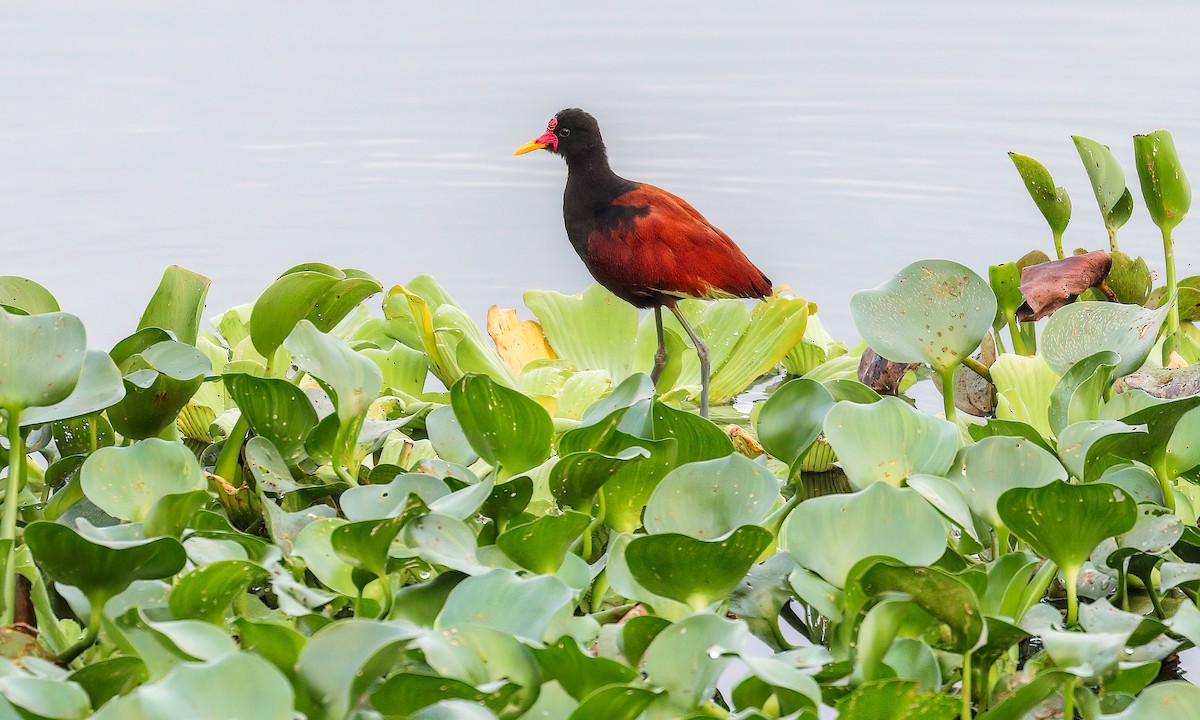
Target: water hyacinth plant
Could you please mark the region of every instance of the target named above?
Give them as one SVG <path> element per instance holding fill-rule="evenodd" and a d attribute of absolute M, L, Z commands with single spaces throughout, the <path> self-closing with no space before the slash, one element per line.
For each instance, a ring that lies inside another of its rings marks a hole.
<path fill-rule="evenodd" d="M 3 609 L 6 628 L 0 716 L 50 718 L 210 718 L 779 718 L 912 719 L 1062 717 L 1138 720 L 1193 716 L 1200 690 L 1171 678 L 1177 658 L 1200 642 L 1200 493 L 1200 387 L 1192 363 L 1193 278 L 1140 294 L 1138 262 L 1107 250 L 1052 261 L 1043 254 L 992 267 L 987 279 L 950 260 L 919 260 L 850 304 L 863 344 L 831 338 L 808 301 L 779 294 L 751 307 L 736 300 L 680 304 L 711 352 L 714 401 L 770 385 L 748 416 L 724 404 L 715 423 L 696 415 L 699 369 L 682 327 L 665 326 L 671 361 L 652 384 L 656 327 L 597 286 L 577 296 L 530 290 L 524 312 L 493 308 L 483 329 L 428 275 L 391 288 L 365 272 L 312 263 L 286 270 L 252 303 L 203 319 L 207 280 L 171 267 L 134 332 L 108 352 L 88 349 L 82 324 L 31 279 L 0 277 L 0 406 L 4 420 Z M 1158 133 L 1137 160 L 1151 218 L 1172 228 L 1187 209 L 1171 144 Z M 1033 159 L 1012 157 L 1058 240 L 1066 226 L 1066 194 Z M 940 380 L 941 413 L 928 412 L 904 393 L 929 376 Z M 1102 183 L 1114 234 L 1127 188 Z M 894 382 L 875 381 L 866 347 L 899 370 Z M 1075 278 L 1058 298 L 1045 296 L 1045 278 Z"/>

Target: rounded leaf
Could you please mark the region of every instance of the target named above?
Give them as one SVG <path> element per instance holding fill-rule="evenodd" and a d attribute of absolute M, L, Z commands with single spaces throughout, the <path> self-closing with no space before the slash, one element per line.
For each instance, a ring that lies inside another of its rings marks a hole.
<path fill-rule="evenodd" d="M 685 535 L 670 533 L 643 536 L 632 539 L 625 551 L 625 560 L 635 580 L 653 593 L 687 604 L 694 610 L 701 610 L 718 601 L 723 600 L 737 587 L 756 560 L 772 542 L 771 532 L 756 525 L 745 525 L 721 540 L 704 541 Z"/>
<path fill-rule="evenodd" d="M 654 490 L 646 507 L 644 519 L 645 529 L 650 533 L 678 533 L 702 540 L 710 540 L 724 536 L 741 526 L 758 524 L 766 518 L 779 496 L 779 481 L 761 465 L 740 454 L 733 454 L 723 458 L 684 465 L 669 472 Z"/>
<path fill-rule="evenodd" d="M 959 438 L 957 426 L 943 419 L 921 412 L 897 397 L 888 397 L 874 403 L 860 404 L 844 401 L 837 404 L 827 412 L 824 427 L 826 437 L 840 461 L 850 483 L 854 488 L 863 488 L 874 483 L 884 483 L 898 487 L 908 476 L 920 473 L 942 475 L 949 469 L 958 450 Z"/>
<path fill-rule="evenodd" d="M 910 565 L 931 565 L 942 556 L 946 547 L 946 528 L 939 512 L 912 490 L 893 487 L 883 483 L 876 483 L 854 494 L 828 495 L 810 499 L 799 504 L 785 522 L 783 534 L 787 542 L 787 550 L 801 565 L 818 573 L 828 582 L 839 588 L 844 587 L 850 569 L 861 560 L 874 556 L 890 557 Z"/>
<path fill-rule="evenodd" d="M 924 362 L 940 373 L 958 364 L 975 350 L 991 327 L 997 311 L 997 300 L 988 283 L 967 267 L 949 260 L 927 260 L 911 264 L 878 288 L 857 292 L 851 300 L 850 309 L 856 326 L 869 346 L 880 355 L 895 362 Z"/>
<path fill-rule="evenodd" d="M 207 479 L 191 451 L 184 445 L 151 438 L 126 447 L 109 447 L 99 449 L 84 461 L 80 474 L 84 495 L 109 515 L 132 522 L 144 521 L 153 507 L 164 496 L 186 493 L 207 488 Z"/>
<path fill-rule="evenodd" d="M 785 383 L 774 392 L 763 405 L 757 417 L 756 426 L 759 440 L 767 452 L 791 466 L 806 453 L 822 432 L 825 416 L 835 403 L 834 398 L 824 386 L 812 379 L 798 378 Z"/>
<path fill-rule="evenodd" d="M 493 466 L 500 466 L 510 476 L 522 473 L 542 463 L 549 457 L 551 450 L 550 444 L 554 433 L 553 423 L 548 413 L 533 400 L 516 391 L 506 388 L 484 375 L 467 375 L 451 389 L 451 404 L 463 432 L 478 455 Z"/>
<path fill-rule="evenodd" d="M 0 346 L 3 350 L 5 361 L 0 364 L 0 408 L 23 408 L 53 405 L 66 399 L 75 387 L 83 368 L 86 349 L 86 336 L 83 324 L 76 316 L 59 312 L 28 316 L 19 316 L 0 309 Z"/>
<path fill-rule="evenodd" d="M 972 511 L 995 528 L 1004 527 L 997 510 L 997 502 L 1000 496 L 1014 487 L 1040 487 L 1057 480 L 1067 480 L 1067 472 L 1057 458 L 1035 443 L 1024 438 L 1000 436 L 992 436 L 963 447 L 959 452 L 951 469 L 946 475 L 961 491 Z"/>
<path fill-rule="evenodd" d="M 1042 355 L 1051 368 L 1060 375 L 1067 373 L 1077 362 L 1106 350 L 1117 354 L 1120 360 L 1113 372 L 1118 377 L 1130 374 L 1144 363 L 1155 343 L 1158 333 L 1170 307 L 1170 302 L 1157 309 L 1148 309 L 1140 306 L 1102 302 L 1076 302 L 1060 309 L 1048 319 L 1041 338 Z"/>
<path fill-rule="evenodd" d="M 1031 157 L 1013 152 L 1007 153 L 1019 172 L 1028 192 L 1043 215 L 1055 235 L 1060 235 L 1065 231 L 1071 216 L 1071 203 L 1069 197 L 1063 188 L 1055 186 L 1051 175 L 1042 163 Z"/>

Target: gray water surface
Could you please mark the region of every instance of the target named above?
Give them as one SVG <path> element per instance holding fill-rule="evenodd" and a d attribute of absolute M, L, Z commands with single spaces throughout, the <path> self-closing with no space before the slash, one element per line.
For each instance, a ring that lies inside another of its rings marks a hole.
<path fill-rule="evenodd" d="M 838 336 L 856 336 L 846 308 L 850 294 L 879 283 L 912 259 L 950 257 L 980 269 L 1050 244 L 1049 233 L 1004 153 L 1012 149 L 1039 157 L 1074 196 L 1068 244 L 1102 248 L 1107 243 L 1071 134 L 1085 134 L 1112 145 L 1128 172 L 1138 204 L 1121 244 L 1161 269 L 1160 241 L 1141 204 L 1133 168 L 1131 134 L 1163 127 L 1173 129 L 1185 166 L 1200 176 L 1199 5 L 1120 2 L 360 3 L 334 5 L 318 2 L 6 3 L 0 16 L 0 273 L 30 276 L 49 286 L 67 310 L 83 316 L 97 346 L 106 346 L 133 329 L 162 269 L 173 262 L 212 277 L 209 314 L 252 299 L 281 271 L 304 260 L 365 268 L 390 284 L 433 273 L 475 318 L 491 304 L 519 305 L 522 291 L 530 286 L 577 292 L 590 282 L 566 240 L 560 216 L 565 167 L 547 152 L 512 158 L 511 152 L 543 131 L 547 118 L 566 105 L 593 111 L 602 123 L 614 168 L 626 177 L 661 185 L 687 199 L 734 238 L 774 281 L 818 302 L 827 326 Z M 1200 220 L 1185 221 L 1177 233 L 1181 277 L 1200 263 Z"/>

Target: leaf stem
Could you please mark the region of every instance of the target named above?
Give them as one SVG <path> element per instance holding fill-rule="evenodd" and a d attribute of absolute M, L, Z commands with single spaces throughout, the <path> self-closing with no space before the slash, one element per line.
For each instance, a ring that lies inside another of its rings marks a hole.
<path fill-rule="evenodd" d="M 108 598 L 89 598 L 90 608 L 88 627 L 86 633 L 81 639 L 55 658 L 56 662 L 61 665 L 66 666 L 80 655 L 89 647 L 95 643 L 98 637 L 102 622 L 103 608 Z"/>
<path fill-rule="evenodd" d="M 1064 259 L 1064 255 L 1062 239 L 1063 234 L 1062 231 L 1054 230 L 1053 233 L 1054 244 L 1058 260 Z"/>
<path fill-rule="evenodd" d="M 1164 224 L 1162 231 L 1166 271 L 1166 292 L 1167 302 L 1171 303 L 1168 316 L 1168 336 L 1176 336 L 1180 330 L 1180 322 L 1178 306 L 1173 301 L 1177 288 L 1176 272 L 1171 227 Z"/>
<path fill-rule="evenodd" d="M 964 357 L 962 363 L 968 368 L 986 380 L 991 382 L 991 378 L 990 369 L 980 361 L 972 357 Z"/>
<path fill-rule="evenodd" d="M 961 713 L 961 720 L 970 720 L 972 717 L 971 706 L 971 652 L 963 653 L 961 693 L 961 700 L 962 704 Z"/>
<path fill-rule="evenodd" d="M 951 422 L 956 422 L 957 417 L 954 394 L 954 374 L 955 366 L 952 365 L 939 372 L 942 382 L 942 390 L 944 406 L 945 419 Z"/>
<path fill-rule="evenodd" d="M 603 599 L 609 587 L 609 582 L 607 576 L 607 568 L 601 570 L 593 585 L 589 609 L 591 613 L 596 613 L 600 611 L 603 605 Z"/>
<path fill-rule="evenodd" d="M 1075 716 L 1074 705 L 1074 691 L 1078 679 L 1073 676 L 1067 681 L 1063 691 L 1063 716 L 1064 720 L 1073 720 Z"/>
<path fill-rule="evenodd" d="M 0 616 L 0 625 L 9 626 L 14 622 L 15 604 L 15 555 L 18 506 L 18 495 L 24 472 L 25 456 L 25 445 L 20 430 L 20 422 L 21 408 L 10 406 L 7 410 L 7 433 L 9 444 L 9 463 L 2 522 L 0 526 L 0 541 L 8 541 L 4 566 L 3 591 L 3 610 Z"/>
<path fill-rule="evenodd" d="M 1174 513 L 1176 506 L 1174 494 L 1174 488 L 1171 475 L 1167 468 L 1166 461 L 1166 453 L 1164 452 L 1157 458 L 1153 465 L 1154 472 L 1159 482 L 1164 498 L 1164 506 L 1169 512 Z"/>
<path fill-rule="evenodd" d="M 1108 234 L 1110 245 L 1110 252 L 1117 252 L 1119 248 L 1118 247 L 1116 233 L 1116 229 L 1111 227 L 1106 227 Z"/>
<path fill-rule="evenodd" d="M 1023 336 L 1015 319 L 1015 315 L 1010 314 L 1006 314 L 1006 323 L 1008 327 L 1013 346 L 1014 353 L 1021 355 L 1028 355 L 1024 342 Z"/>
<path fill-rule="evenodd" d="M 1080 572 L 1080 567 L 1073 567 L 1071 568 L 1063 568 L 1064 583 L 1067 595 L 1067 616 L 1066 620 L 1068 628 L 1077 625 L 1078 611 L 1078 579 Z"/>

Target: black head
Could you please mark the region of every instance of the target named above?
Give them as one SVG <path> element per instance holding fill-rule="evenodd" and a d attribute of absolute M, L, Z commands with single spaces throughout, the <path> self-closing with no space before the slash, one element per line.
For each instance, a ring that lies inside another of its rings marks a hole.
<path fill-rule="evenodd" d="M 574 158 L 587 156 L 598 152 L 604 153 L 605 148 L 597 122 L 593 116 L 579 108 L 568 108 L 557 113 L 548 124 L 546 132 L 533 141 L 517 149 L 514 154 L 522 154 L 540 149 L 545 149 L 561 155 L 569 161 Z"/>

